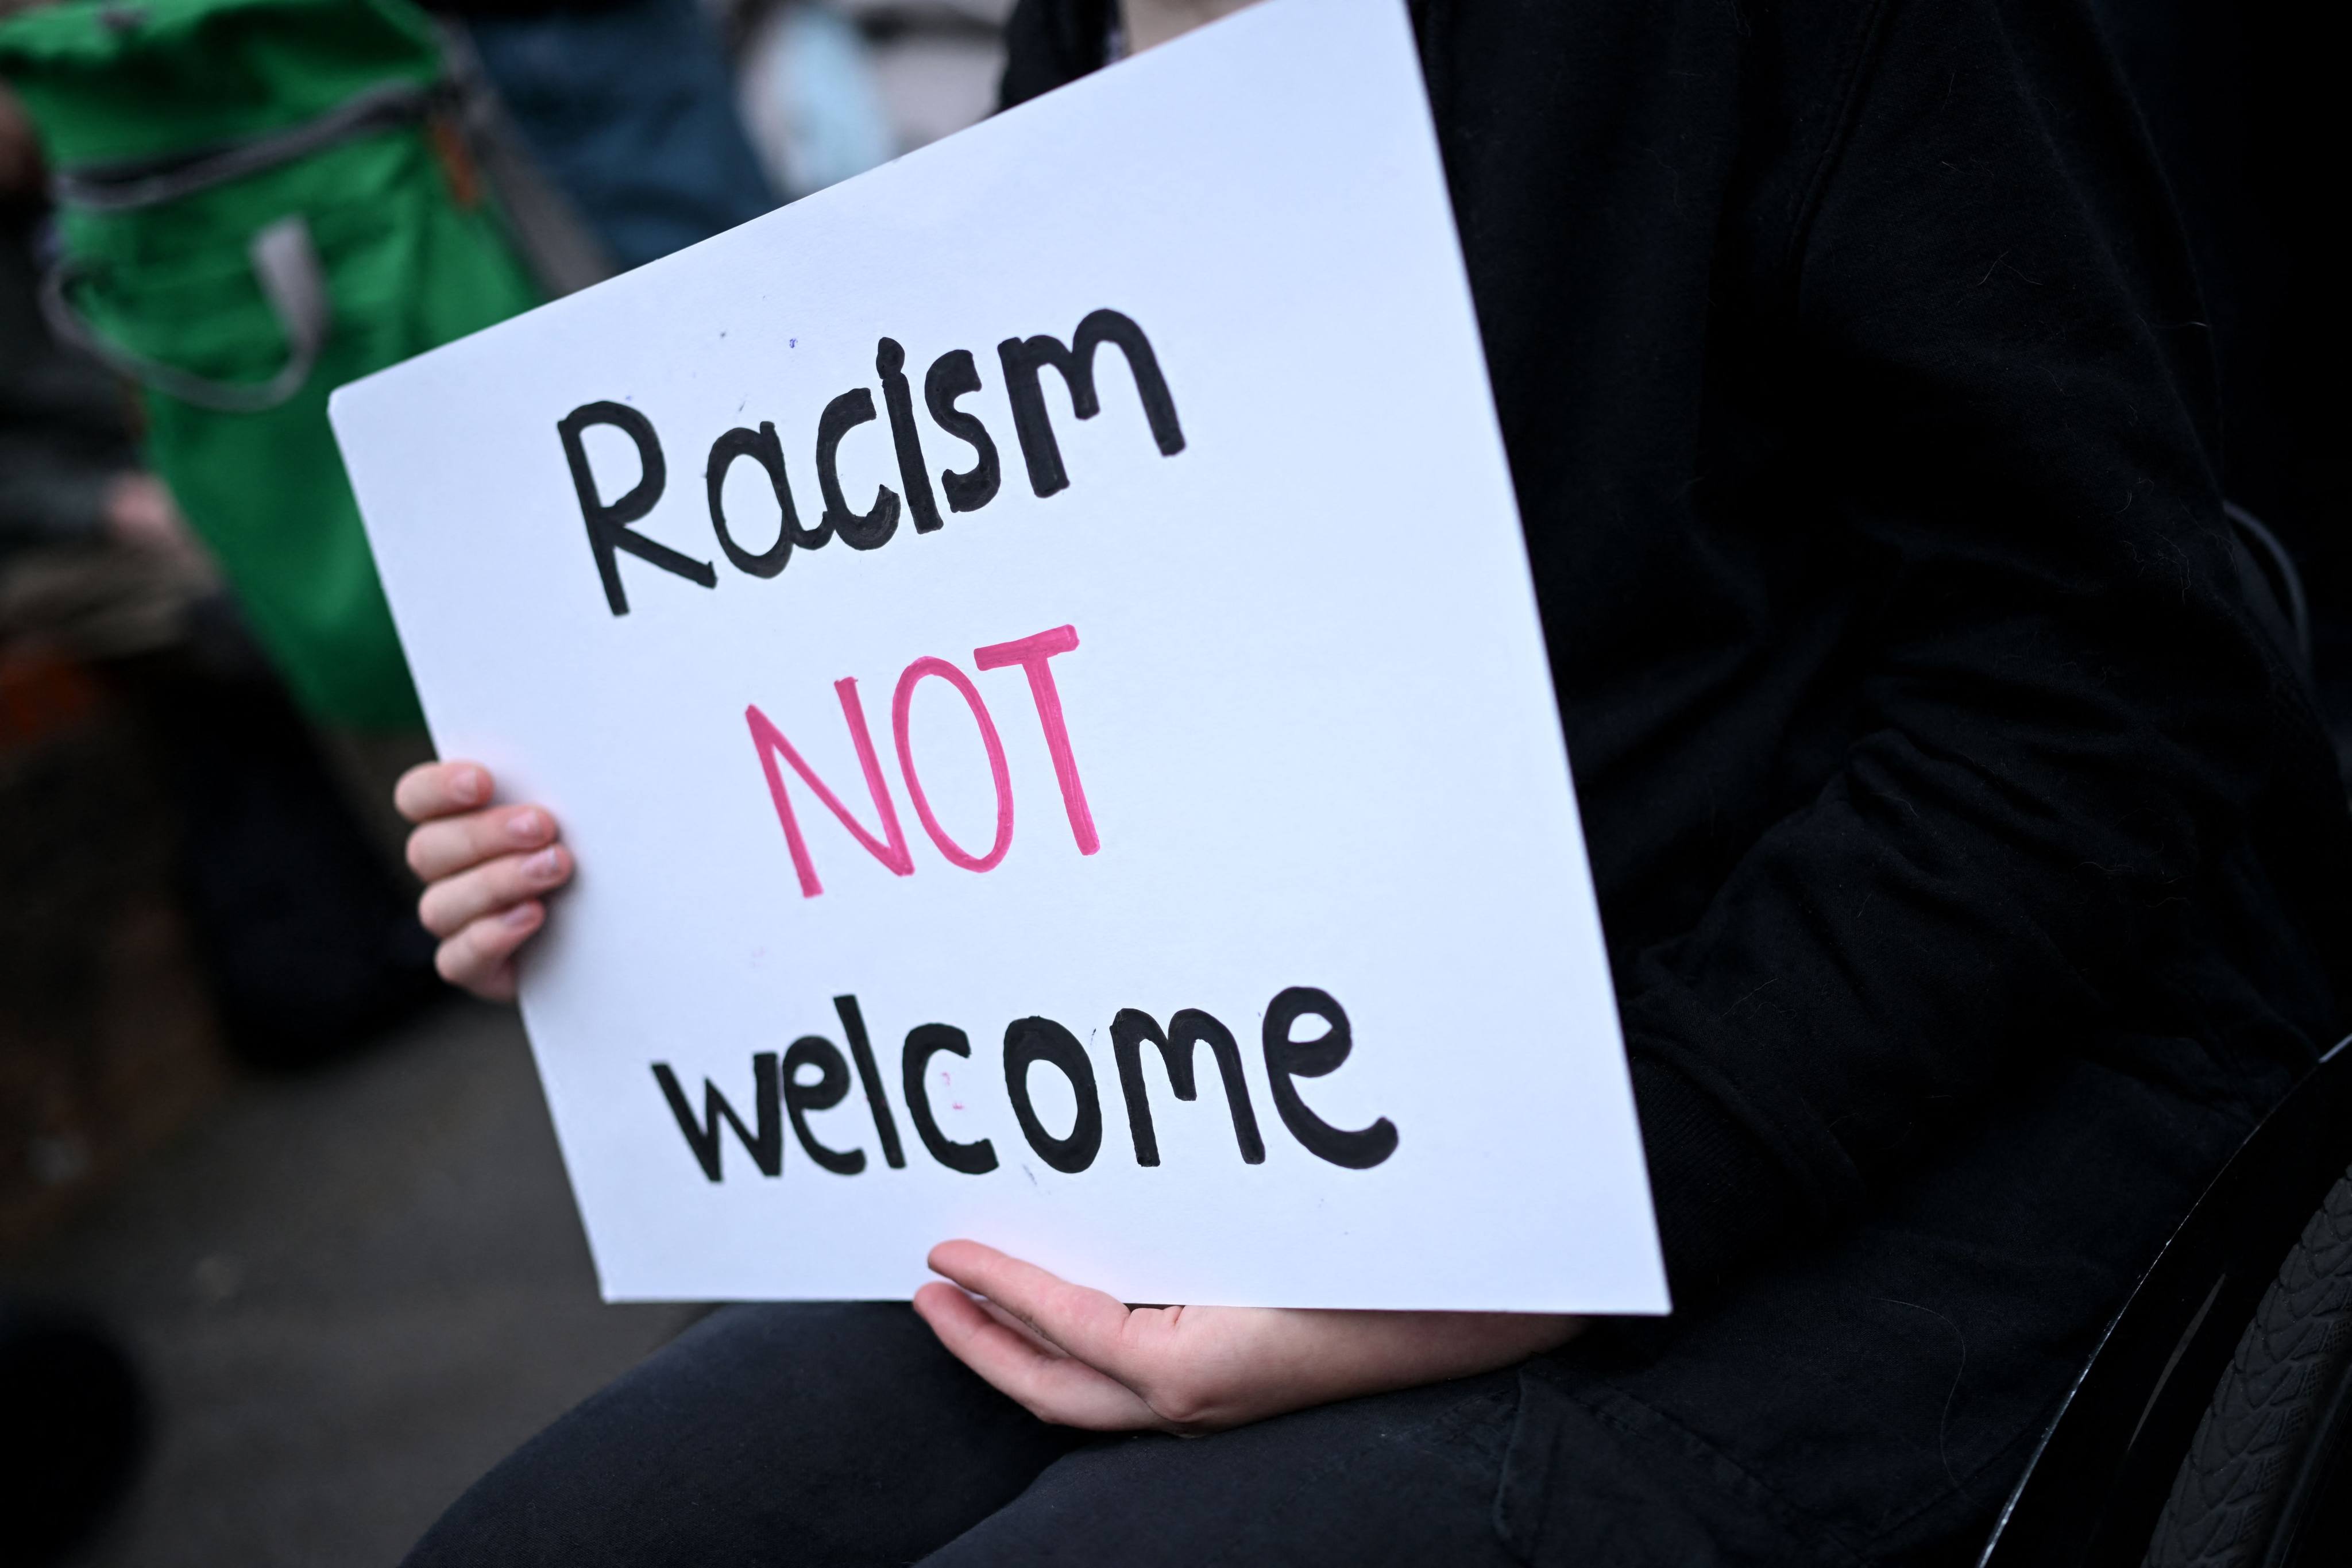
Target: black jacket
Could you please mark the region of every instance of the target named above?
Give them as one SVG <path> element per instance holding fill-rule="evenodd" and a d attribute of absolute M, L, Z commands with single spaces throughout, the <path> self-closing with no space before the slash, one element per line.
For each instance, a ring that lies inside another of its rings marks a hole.
<path fill-rule="evenodd" d="M 2352 991 L 2352 824 L 2313 709 L 2240 574 L 2200 433 L 2210 416 L 2210 343 L 2167 195 L 2088 13 L 2069 0 L 1430 0 L 1415 8 L 1426 74 L 1520 507 L 1619 989 L 1670 1268 L 1683 1297 L 1848 1217 L 2053 1058 L 2199 1043 L 2242 1112 L 2274 1095 L 2342 1028 Z M 1101 0 L 1022 0 L 1005 85 L 1015 102 L 1101 63 Z"/>

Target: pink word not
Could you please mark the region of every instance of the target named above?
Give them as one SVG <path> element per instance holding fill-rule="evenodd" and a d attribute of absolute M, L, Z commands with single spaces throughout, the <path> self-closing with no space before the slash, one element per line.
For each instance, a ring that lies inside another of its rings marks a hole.
<path fill-rule="evenodd" d="M 891 706 L 892 731 L 900 768 L 916 816 L 934 845 L 951 864 L 977 873 L 991 870 L 1002 862 L 1011 845 L 1014 816 L 1010 775 L 998 731 L 975 683 L 948 659 L 928 656 L 910 662 L 898 679 Z M 782 758 L 864 849 L 897 876 L 911 876 L 915 868 L 892 795 L 882 773 L 854 677 L 834 684 L 880 828 L 879 837 L 864 826 L 755 703 L 744 712 L 804 898 L 824 891 L 776 759 Z M 916 770 L 908 732 L 913 696 L 921 680 L 943 679 L 962 698 L 975 720 L 990 769 L 996 804 L 996 833 L 985 852 L 976 855 L 952 838 L 936 818 Z M 974 649 L 974 664 L 982 671 L 1019 666 L 1025 674 L 1076 847 L 1082 855 L 1095 855 L 1100 844 L 1075 759 L 1050 659 L 1079 647 L 1074 627 L 1066 625 L 1026 637 Z"/>

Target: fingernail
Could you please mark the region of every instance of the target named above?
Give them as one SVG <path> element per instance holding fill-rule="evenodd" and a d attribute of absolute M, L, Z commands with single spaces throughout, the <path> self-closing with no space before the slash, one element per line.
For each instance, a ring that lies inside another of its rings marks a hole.
<path fill-rule="evenodd" d="M 453 793 L 460 804 L 471 805 L 484 799 L 488 791 L 488 778 L 479 768 L 468 767 L 460 770 L 452 782 Z"/>
<path fill-rule="evenodd" d="M 507 828 L 510 837 L 518 843 L 534 844 L 545 837 L 545 820 L 542 814 L 534 808 L 526 808 L 516 813 L 508 819 Z"/>
<path fill-rule="evenodd" d="M 521 930 L 532 924 L 539 919 L 540 910 L 536 904 L 527 902 L 507 910 L 501 918 L 503 924 L 509 929 Z"/>
<path fill-rule="evenodd" d="M 557 849 L 551 847 L 529 857 L 523 863 L 523 871 L 532 881 L 543 881 L 552 879 L 560 870 L 561 856 Z"/>

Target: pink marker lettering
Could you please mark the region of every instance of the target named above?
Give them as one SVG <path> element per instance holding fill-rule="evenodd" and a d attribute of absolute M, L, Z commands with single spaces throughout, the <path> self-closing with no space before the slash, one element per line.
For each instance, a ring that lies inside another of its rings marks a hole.
<path fill-rule="evenodd" d="M 1067 625 L 1026 637 L 974 650 L 977 667 L 985 670 L 1017 665 L 1025 670 L 1075 839 L 1081 855 L 1094 855 L 1100 847 L 1097 833 L 1073 755 L 1058 690 L 1047 660 L 1079 647 L 1075 626 Z"/>
<path fill-rule="evenodd" d="M 885 837 L 877 839 L 856 821 L 848 809 L 814 772 L 793 745 L 755 704 L 746 708 L 745 715 L 804 897 L 814 898 L 823 890 L 775 759 L 779 752 L 863 847 L 896 875 L 909 876 L 915 868 L 878 763 L 854 678 L 844 678 L 835 685 L 870 795 L 879 817 Z"/>
<path fill-rule="evenodd" d="M 986 872 L 1001 863 L 1009 848 L 1013 830 L 1013 801 L 1004 752 L 992 717 L 971 680 L 950 662 L 933 656 L 917 659 L 901 673 L 894 694 L 892 720 L 896 748 L 914 808 L 928 836 L 950 862 L 967 870 Z M 917 773 L 910 747 L 910 704 L 919 683 L 928 676 L 948 681 L 962 696 L 977 723 L 989 763 L 998 809 L 993 843 L 985 857 L 973 858 L 949 836 L 934 816 Z"/>

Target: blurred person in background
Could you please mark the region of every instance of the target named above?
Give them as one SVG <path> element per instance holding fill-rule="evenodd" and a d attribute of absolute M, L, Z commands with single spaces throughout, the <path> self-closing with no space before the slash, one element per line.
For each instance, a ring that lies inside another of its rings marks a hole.
<path fill-rule="evenodd" d="M 39 218 L 40 163 L 28 123 L 6 89 L 0 87 L 0 658 L 25 639 L 58 644 L 100 659 L 150 652 L 184 636 L 188 606 L 212 590 L 212 579 L 162 485 L 141 469 L 121 419 L 123 402 L 110 378 L 54 349 L 32 311 L 30 236 Z M 147 1402 L 138 1376 L 114 1333 L 82 1314 L 0 1296 L 0 1561 L 32 1568 L 59 1560 L 87 1538 L 124 1494 L 144 1447 Z"/>
<path fill-rule="evenodd" d="M 1002 31 L 1010 0 L 746 0 L 733 11 L 742 113 L 755 147 L 777 186 L 792 197 L 811 194 L 977 121 L 992 109 L 1003 59 Z"/>
<path fill-rule="evenodd" d="M 616 270 L 631 268 L 739 225 L 772 208 L 778 200 L 738 117 L 730 68 L 719 31 L 696 0 L 436 0 L 441 9 L 460 21 L 526 152 L 576 210 Z"/>
<path fill-rule="evenodd" d="M 67 0 L 18 11 L 5 47 L 44 137 L 64 149 L 58 213 L 46 210 L 34 128 L 14 109 L 5 288 L 10 356 L 4 550 L 18 545 L 0 605 L 20 636 L 35 628 L 118 671 L 140 692 L 181 799 L 196 923 L 239 1047 L 274 1061 L 334 1054 L 436 994 L 387 796 L 389 780 L 430 752 L 323 413 L 336 384 L 757 216 L 775 200 L 741 128 L 719 32 L 691 0 L 457 0 L 437 26 L 404 0 L 176 0 L 127 10 Z M 128 427 L 134 391 L 143 395 L 144 443 L 215 549 L 200 547 Z M 437 74 L 437 96 L 398 96 Z M 405 104 L 353 117 L 361 100 Z"/>
<path fill-rule="evenodd" d="M 0 648 L 42 650 L 98 672 L 139 717 L 177 819 L 183 898 L 229 1043 L 250 1059 L 280 1066 L 319 1058 L 356 1044 L 440 993 L 400 886 L 381 863 L 285 689 L 247 636 L 215 568 L 161 480 L 141 463 L 130 390 L 109 370 L 51 337 L 37 303 L 48 216 L 40 153 L 16 98 L 0 86 Z"/>
<path fill-rule="evenodd" d="M 145 651 L 182 637 L 189 606 L 215 589 L 215 579 L 165 488 L 141 462 L 129 424 L 127 394 L 104 369 L 53 342 L 39 318 L 36 249 L 47 215 L 43 170 L 32 127 L 13 95 L 0 86 L 0 635 L 24 636 L 38 628 L 98 655 Z"/>
<path fill-rule="evenodd" d="M 207 1103 L 218 1068 L 182 1060 L 228 1045 L 272 1068 L 309 1065 L 362 1043 L 442 991 L 407 884 L 371 840 L 331 750 L 346 737 L 303 711 L 253 636 L 216 563 L 150 463 L 136 385 L 49 330 L 38 297 L 61 246 L 37 134 L 16 95 L 0 83 L 0 660 L 15 660 L 0 710 L 19 701 L 19 670 L 58 671 L 72 693 L 96 693 L 103 745 L 87 744 L 94 716 L 83 708 L 34 739 L 0 721 L 0 801 L 16 816 L 0 865 L 0 984 L 1 1246 L 26 1247 Z M 623 0 L 616 4 L 467 7 L 480 68 L 506 98 L 510 126 L 600 250 L 589 277 L 638 264 L 768 210 L 774 197 L 736 120 L 733 90 L 717 28 L 688 0 Z M 64 1562 L 120 1502 L 144 1450 L 149 1403 L 121 1337 L 80 1310 L 0 1296 L 0 1563 Z M 123 964 L 122 926 L 152 893 L 186 914 L 160 927 L 203 961 L 184 990 Z M 241 481 L 264 494 L 275 470 L 256 462 Z M 95 766 L 138 777 L 89 777 Z"/>

